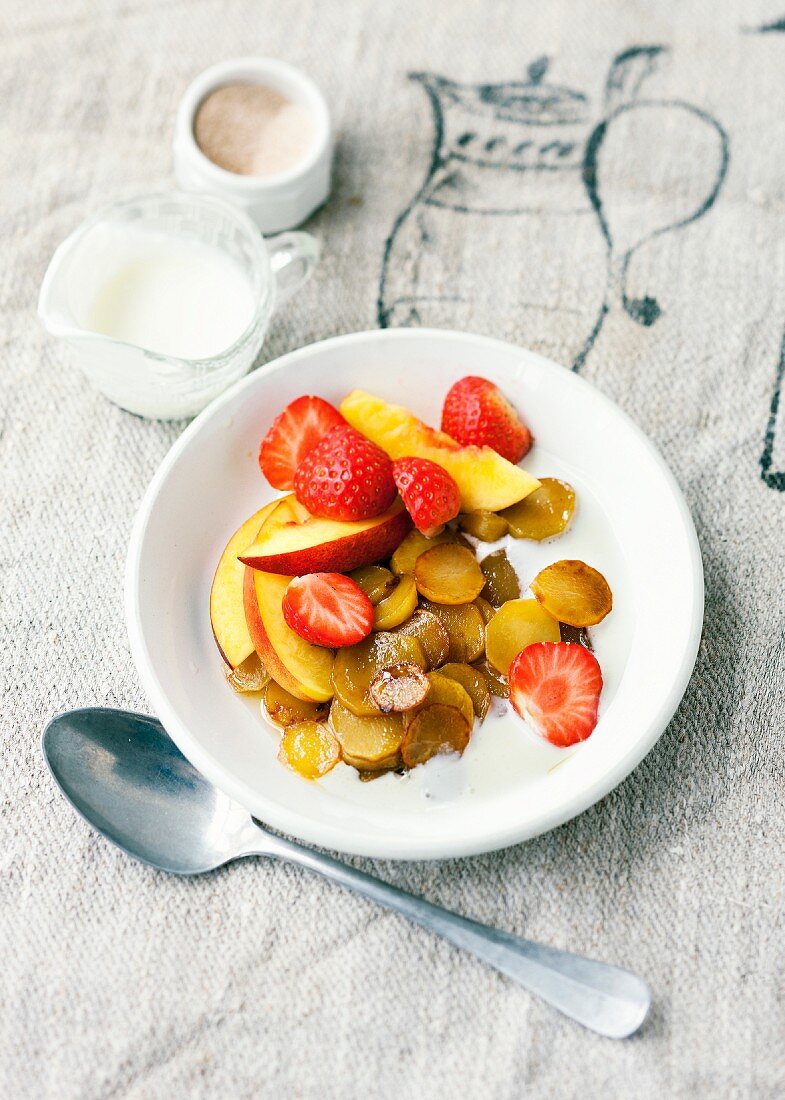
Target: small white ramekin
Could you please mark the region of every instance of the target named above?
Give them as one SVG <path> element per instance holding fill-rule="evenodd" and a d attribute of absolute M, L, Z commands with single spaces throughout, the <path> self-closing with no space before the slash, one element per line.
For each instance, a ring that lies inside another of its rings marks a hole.
<path fill-rule="evenodd" d="M 234 204 L 250 216 L 265 234 L 298 227 L 326 200 L 329 194 L 334 143 L 330 115 L 325 99 L 315 83 L 301 71 L 282 61 L 269 58 L 244 57 L 219 63 L 202 72 L 188 87 L 178 109 L 173 147 L 175 175 L 180 188 L 186 191 L 207 193 Z M 195 115 L 202 101 L 216 88 L 238 82 L 263 84 L 309 111 L 314 123 L 314 135 L 311 149 L 303 160 L 287 171 L 268 177 L 256 177 L 232 173 L 216 165 L 199 148 L 194 135 Z"/>

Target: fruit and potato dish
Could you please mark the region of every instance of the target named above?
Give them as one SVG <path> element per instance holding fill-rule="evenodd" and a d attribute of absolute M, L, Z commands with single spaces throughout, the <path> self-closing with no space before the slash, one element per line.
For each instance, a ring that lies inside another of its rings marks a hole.
<path fill-rule="evenodd" d="M 284 493 L 252 515 L 231 537 L 219 561 L 210 596 L 211 625 L 234 691 L 260 695 L 262 716 L 280 733 L 279 760 L 306 779 L 319 779 L 341 761 L 356 769 L 362 779 L 415 768 L 439 754 L 461 754 L 497 699 L 504 699 L 535 734 L 556 746 L 567 747 L 589 738 L 596 725 L 603 678 L 587 632 L 612 611 L 612 593 L 603 575 L 582 560 L 555 560 L 522 584 L 504 549 L 486 547 L 506 538 L 552 541 L 568 528 L 576 507 L 576 491 L 559 478 L 535 479 L 518 464 L 534 444 L 529 429 L 495 383 L 473 375 L 456 382 L 445 396 L 439 431 L 406 409 L 356 389 L 337 408 L 318 396 L 300 396 L 279 413 L 261 442 L 258 465 L 271 487 Z"/>

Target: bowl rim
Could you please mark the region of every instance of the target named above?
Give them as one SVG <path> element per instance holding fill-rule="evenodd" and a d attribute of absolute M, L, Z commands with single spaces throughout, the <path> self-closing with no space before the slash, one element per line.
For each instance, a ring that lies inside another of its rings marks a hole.
<path fill-rule="evenodd" d="M 180 749 L 207 778 L 226 793 L 247 807 L 246 788 L 193 738 L 171 704 L 149 656 L 138 609 L 139 566 L 145 532 L 160 489 L 182 453 L 207 420 L 216 417 L 246 389 L 258 384 L 261 377 L 287 369 L 318 350 L 376 341 L 453 340 L 478 343 L 489 350 L 522 352 L 543 364 L 562 371 L 568 385 L 591 388 L 595 398 L 631 430 L 661 474 L 679 513 L 688 545 L 692 601 L 689 632 L 684 639 L 681 663 L 670 689 L 634 743 L 619 755 L 608 769 L 586 786 L 541 815 L 536 823 L 506 824 L 475 839 L 463 837 L 432 843 L 428 836 L 357 839 L 339 827 L 328 823 L 318 825 L 297 810 L 276 804 L 264 822 L 309 843 L 350 854 L 387 859 L 426 860 L 471 856 L 506 848 L 546 833 L 584 812 L 618 786 L 649 752 L 666 729 L 684 695 L 696 662 L 702 633 L 704 602 L 704 574 L 699 544 L 692 517 L 680 487 L 656 446 L 624 410 L 586 379 L 555 362 L 510 341 L 455 330 L 434 328 L 370 329 L 328 338 L 288 352 L 259 368 L 224 392 L 188 425 L 161 462 L 140 503 L 131 532 L 125 570 L 124 605 L 131 652 L 142 684 L 164 727 Z"/>

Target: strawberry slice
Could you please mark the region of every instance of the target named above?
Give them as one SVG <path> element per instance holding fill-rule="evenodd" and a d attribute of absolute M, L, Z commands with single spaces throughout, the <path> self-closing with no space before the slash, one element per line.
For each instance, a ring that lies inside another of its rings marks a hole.
<path fill-rule="evenodd" d="M 356 521 L 374 518 L 387 510 L 396 498 L 397 492 L 392 473 L 392 464 L 387 454 L 379 447 L 350 426 L 335 426 L 305 457 L 297 468 L 294 479 L 294 488 L 297 499 L 312 515 L 340 520 Z"/>
<path fill-rule="evenodd" d="M 369 636 L 374 624 L 374 609 L 369 598 L 356 582 L 343 574 L 331 572 L 320 572 L 293 578 L 287 588 L 282 601 L 283 616 L 288 625 L 299 635 L 313 644 L 333 648 L 354 645 Z"/>
<path fill-rule="evenodd" d="M 581 645 L 561 642 L 540 642 L 528 646 L 516 656 L 509 670 L 510 701 L 518 715 L 528 721 L 539 735 L 554 745 L 566 747 L 587 739 L 597 724 L 599 699 L 603 684 L 600 667 L 595 655 Z"/>
<path fill-rule="evenodd" d="M 430 460 L 414 457 L 404 457 L 394 461 L 392 469 L 394 479 L 405 506 L 417 528 L 427 537 L 433 537 L 441 531 L 442 527 L 458 514 L 461 500 L 459 487 L 448 471 Z"/>
<path fill-rule="evenodd" d="M 513 464 L 518 463 L 532 446 L 531 432 L 521 421 L 516 411 L 495 384 L 479 376 L 467 376 L 455 383 L 448 392 L 443 405 L 441 429 L 462 445 L 489 446 Z"/>
<path fill-rule="evenodd" d="M 317 396 L 307 395 L 298 398 L 289 404 L 275 420 L 261 443 L 259 458 L 260 468 L 271 485 L 278 489 L 291 490 L 296 469 L 308 452 L 336 426 L 347 424 L 341 414 L 328 402 Z"/>

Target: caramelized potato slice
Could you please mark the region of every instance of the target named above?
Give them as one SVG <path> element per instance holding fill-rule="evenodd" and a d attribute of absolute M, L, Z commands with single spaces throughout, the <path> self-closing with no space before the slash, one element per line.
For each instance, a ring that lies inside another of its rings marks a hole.
<path fill-rule="evenodd" d="M 560 623 L 560 633 L 561 641 L 581 645 L 593 652 L 593 646 L 589 635 L 587 629 L 583 628 L 577 628 L 564 623 Z"/>
<path fill-rule="evenodd" d="M 394 574 L 388 569 L 379 565 L 366 565 L 352 571 L 349 575 L 367 595 L 374 606 L 378 605 L 382 600 L 392 592 L 396 583 Z"/>
<path fill-rule="evenodd" d="M 460 528 L 465 532 L 485 542 L 493 542 L 497 541 L 506 535 L 509 529 L 507 521 L 504 517 L 496 513 L 488 511 L 478 511 L 462 515 L 460 519 Z"/>
<path fill-rule="evenodd" d="M 468 664 L 451 662 L 442 666 L 439 670 L 439 674 L 456 681 L 464 689 L 471 700 L 476 717 L 482 721 L 489 710 L 491 699 L 487 676 L 482 671 Z"/>
<path fill-rule="evenodd" d="M 392 571 L 398 575 L 409 574 L 413 575 L 416 561 L 421 554 L 438 545 L 457 542 L 458 537 L 455 532 L 447 529 L 432 538 L 428 538 L 415 528 L 407 535 L 393 554 L 390 563 Z"/>
<path fill-rule="evenodd" d="M 379 631 L 355 646 L 343 648 L 337 651 L 333 671 L 333 684 L 336 695 L 343 705 L 358 716 L 374 716 L 380 713 L 370 695 L 370 683 L 379 671 L 400 663 L 411 663 L 425 669 L 428 664 L 420 641 L 415 637 L 399 632 Z"/>
<path fill-rule="evenodd" d="M 417 607 L 418 601 L 418 595 L 414 578 L 408 574 L 404 574 L 399 579 L 396 585 L 387 596 L 376 605 L 374 626 L 376 630 L 388 630 L 399 626 L 411 617 Z"/>
<path fill-rule="evenodd" d="M 373 717 L 355 715 L 336 698 L 332 704 L 330 715 L 331 726 L 340 745 L 344 761 L 362 771 L 375 771 L 384 770 L 400 765 L 400 747 L 405 732 L 402 714 L 392 713 L 384 715 L 378 713 Z"/>
<path fill-rule="evenodd" d="M 268 673 L 257 653 L 254 652 L 235 668 L 227 671 L 226 676 L 227 680 L 236 693 L 254 693 L 262 691 L 270 680 Z"/>
<path fill-rule="evenodd" d="M 306 721 L 317 722 L 325 720 L 329 713 L 330 702 L 314 702 L 299 699 L 289 693 L 275 681 L 271 679 L 266 687 L 262 703 L 262 713 L 269 721 L 283 728 Z"/>
<path fill-rule="evenodd" d="M 484 675 L 487 681 L 491 696 L 505 699 L 509 698 L 509 685 L 507 679 L 490 664 L 487 659 L 472 666 Z"/>
<path fill-rule="evenodd" d="M 474 605 L 479 609 L 486 627 L 497 611 L 488 600 L 482 596 L 480 596 L 474 601 Z"/>
<path fill-rule="evenodd" d="M 543 569 L 531 583 L 531 589 L 535 597 L 554 618 L 573 627 L 586 627 L 595 625 L 604 619 L 612 608 L 612 592 L 604 576 L 581 560 L 561 560 Z"/>
<path fill-rule="evenodd" d="M 525 538 L 539 541 L 557 536 L 565 530 L 571 521 L 574 513 L 576 497 L 574 489 L 566 482 L 553 478 L 541 478 L 540 487 L 519 502 L 503 510 L 500 514 L 508 524 L 510 534 L 516 538 Z"/>
<path fill-rule="evenodd" d="M 438 754 L 453 753 L 462 754 L 470 739 L 471 727 L 462 712 L 451 706 L 436 704 L 424 708 L 416 715 L 408 727 L 401 748 L 404 763 L 411 768 L 423 763 Z"/>
<path fill-rule="evenodd" d="M 381 670 L 375 675 L 370 685 L 370 695 L 372 700 L 383 713 L 407 711 L 421 703 L 425 699 L 430 687 L 430 680 L 419 666 L 409 663 L 401 663 Z"/>
<path fill-rule="evenodd" d="M 448 659 L 453 662 L 471 663 L 483 657 L 485 646 L 485 626 L 481 612 L 475 604 L 452 606 L 425 601 L 421 606 L 427 611 L 435 615 L 442 623 L 446 629 L 449 637 Z"/>
<path fill-rule="evenodd" d="M 469 603 L 479 596 L 485 585 L 485 577 L 472 551 L 465 547 L 452 544 L 443 544 L 427 551 L 418 557 L 415 564 L 414 577 L 418 591 L 430 601 L 451 606 Z"/>
<path fill-rule="evenodd" d="M 404 716 L 404 723 L 407 727 L 415 715 L 425 707 L 430 707 L 436 704 L 455 707 L 462 713 L 471 727 L 474 721 L 475 713 L 471 698 L 463 686 L 454 678 L 444 675 L 439 670 L 428 673 L 429 689 L 423 701 L 420 705 L 413 708 Z"/>
<path fill-rule="evenodd" d="M 560 642 L 559 622 L 535 600 L 529 599 L 517 599 L 509 602 L 499 609 L 486 630 L 486 651 L 488 660 L 495 668 L 506 676 L 515 657 L 526 647 L 537 642 Z"/>
<path fill-rule="evenodd" d="M 436 668 L 447 660 L 450 648 L 450 638 L 446 628 L 437 616 L 426 610 L 420 609 L 397 629 L 396 633 L 416 638 L 420 642 L 427 661 L 426 668 L 431 669 Z"/>
<path fill-rule="evenodd" d="M 507 556 L 503 549 L 486 556 L 480 563 L 480 567 L 485 579 L 485 584 L 480 595 L 494 607 L 500 607 L 506 602 L 519 598 L 521 594 L 519 581 L 516 573 Z"/>
<path fill-rule="evenodd" d="M 305 778 L 311 780 L 317 779 L 326 774 L 337 764 L 341 756 L 339 743 L 333 733 L 326 726 L 313 721 L 301 721 L 288 726 L 281 739 L 278 756 L 279 760 Z"/>

